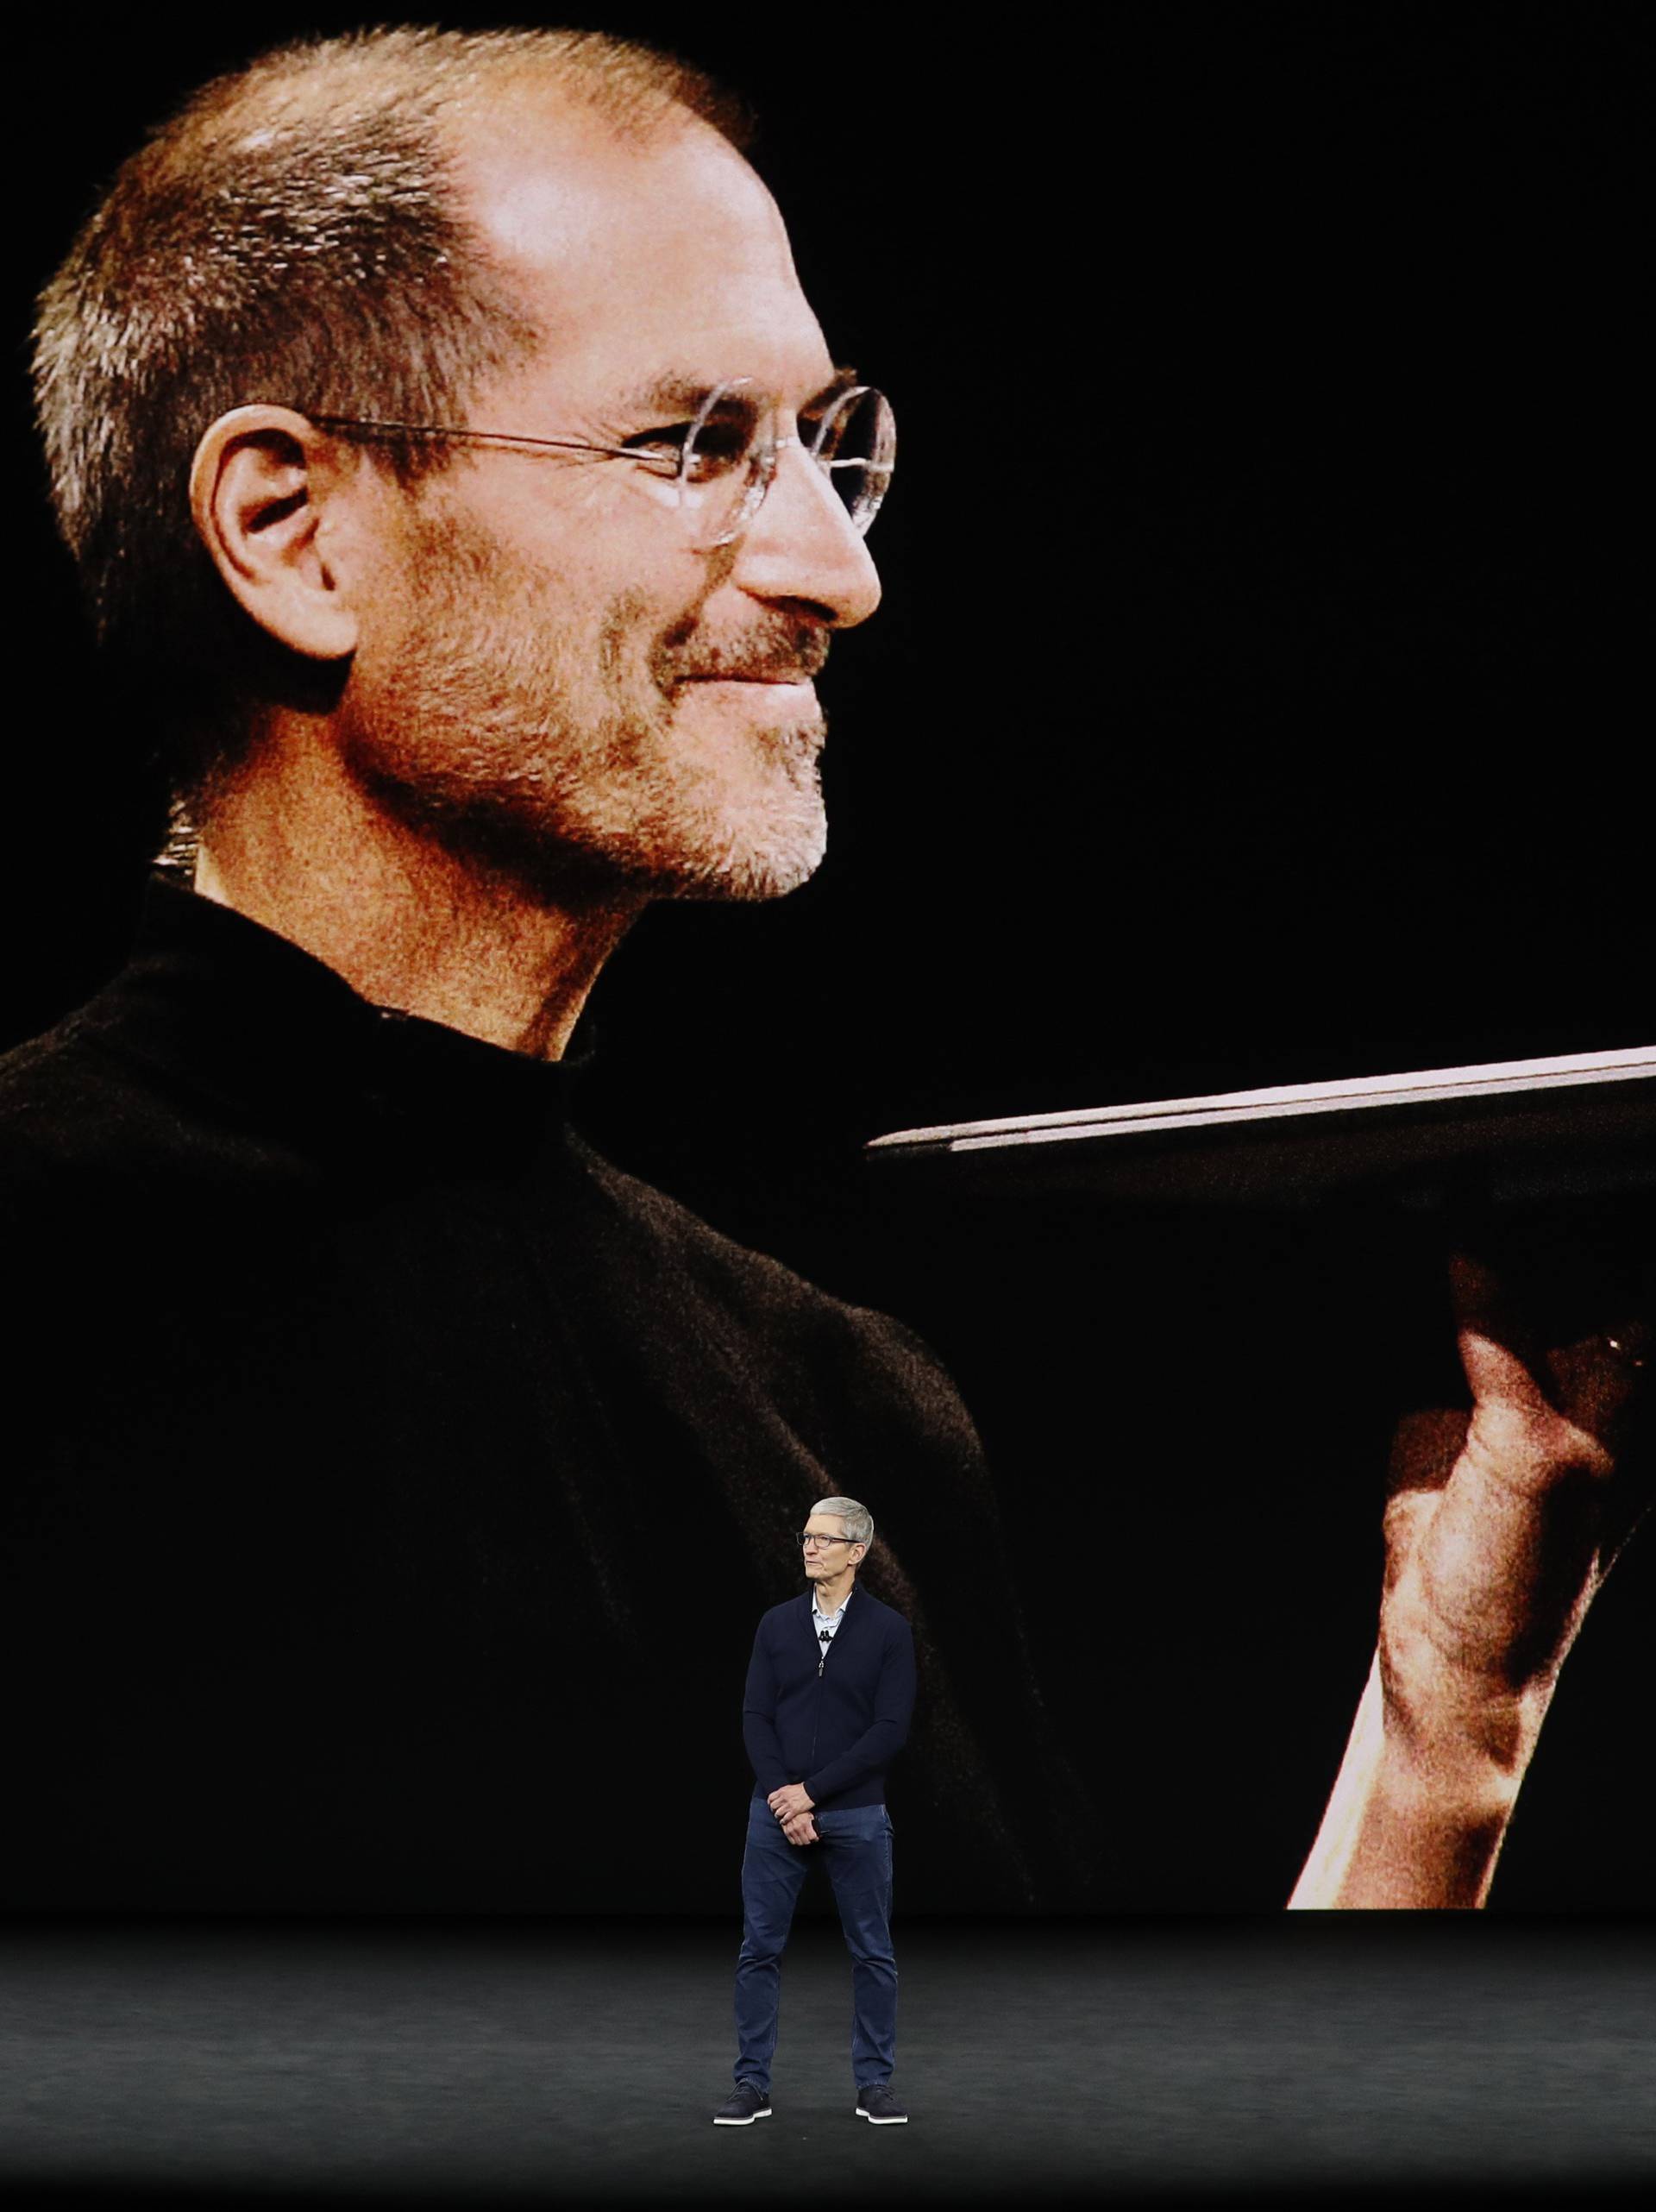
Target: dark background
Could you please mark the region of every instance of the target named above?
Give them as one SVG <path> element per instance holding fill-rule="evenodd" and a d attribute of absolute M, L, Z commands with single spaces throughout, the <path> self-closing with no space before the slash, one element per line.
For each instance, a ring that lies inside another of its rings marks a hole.
<path fill-rule="evenodd" d="M 1650 372 L 1638 348 L 1634 110 L 1642 49 L 1633 6 L 1198 5 L 1161 0 L 1102 16 L 1020 9 L 989 35 L 949 15 L 776 22 L 668 9 L 586 10 L 582 21 L 668 43 L 744 90 L 829 341 L 894 396 L 902 471 L 875 537 L 888 601 L 829 669 L 831 858 L 816 882 L 776 908 L 675 910 L 650 916 L 600 986 L 586 1127 L 609 1154 L 845 1295 L 901 1312 L 939 1344 L 980 1417 L 1005 1490 L 1009 1535 L 981 1553 L 988 1617 L 1009 1578 L 1029 1612 L 1054 1707 L 1109 1801 L 1113 1899 L 1124 1907 L 1274 1906 L 1286 1893 L 1315 1824 L 1372 1646 L 1381 1478 L 1390 1423 L 1442 1359 L 1444 1314 L 1431 1227 L 1370 1211 L 1218 1218 L 929 1198 L 860 1161 L 869 1135 L 919 1122 L 1650 1040 L 1653 918 L 1633 621 L 1650 503 L 1635 443 Z M 25 581 L 14 676 L 2 1043 L 44 1027 L 117 963 L 161 814 L 119 702 L 98 691 L 43 503 L 21 373 L 12 380 L 13 525 Z M 1568 1669 L 1496 1893 L 1509 1906 L 1644 1907 L 1649 1848 L 1639 1820 L 1653 1678 L 1653 1542 L 1622 1565 Z M 360 16 L 248 7 L 213 35 L 73 18 L 32 35 L 40 129 L 18 212 L 14 332 L 107 172 L 188 88 L 275 41 Z"/>

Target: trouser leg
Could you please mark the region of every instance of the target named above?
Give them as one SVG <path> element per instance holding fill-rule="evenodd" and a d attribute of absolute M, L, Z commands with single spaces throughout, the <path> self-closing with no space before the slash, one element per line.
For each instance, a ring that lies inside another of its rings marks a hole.
<path fill-rule="evenodd" d="M 762 2091 L 768 2091 L 771 2064 L 777 2037 L 780 1999 L 780 1963 L 812 1853 L 819 1847 L 790 1845 L 767 1806 L 756 1799 L 750 1806 L 742 1876 L 743 1934 L 736 1974 L 735 2011 L 738 2052 L 734 2071 L 736 2081 L 750 2081 Z"/>
<path fill-rule="evenodd" d="M 857 2091 L 889 2080 L 894 2069 L 898 1975 L 890 1935 L 892 1880 L 891 1826 L 883 1805 L 817 1816 L 842 1926 L 853 1967 L 852 2067 Z"/>

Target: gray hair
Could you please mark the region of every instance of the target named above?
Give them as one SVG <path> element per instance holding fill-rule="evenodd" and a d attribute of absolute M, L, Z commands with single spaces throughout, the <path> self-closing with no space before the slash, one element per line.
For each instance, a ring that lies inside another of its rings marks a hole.
<path fill-rule="evenodd" d="M 832 1516 L 841 1518 L 846 1539 L 852 1543 L 872 1544 L 875 1531 L 873 1518 L 867 1508 L 856 1499 L 843 1496 L 833 1496 L 820 1500 L 811 1509 L 813 1513 Z"/>
<path fill-rule="evenodd" d="M 686 111 L 744 148 L 752 133 L 741 105 L 699 71 L 649 47 L 588 31 L 465 32 L 392 28 L 287 45 L 204 87 L 124 164 L 41 296 L 35 332 L 35 392 L 58 524 L 77 563 L 98 643 L 129 693 L 160 722 L 175 789 L 190 791 L 234 755 L 260 701 L 312 698 L 318 676 L 269 640 L 223 588 L 194 530 L 186 493 L 193 452 L 208 426 L 235 405 L 259 400 L 332 414 L 435 424 L 458 420 L 482 377 L 532 353 L 539 335 L 471 226 L 452 182 L 452 124 L 525 66 L 543 71 L 571 101 L 599 113 L 623 140 L 644 141 Z M 373 447 L 371 460 L 411 484 L 449 460 L 437 442 Z"/>

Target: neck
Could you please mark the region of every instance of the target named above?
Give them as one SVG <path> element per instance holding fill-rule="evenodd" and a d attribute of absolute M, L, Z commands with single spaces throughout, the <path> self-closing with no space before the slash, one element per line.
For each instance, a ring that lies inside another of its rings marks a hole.
<path fill-rule="evenodd" d="M 430 831 L 395 820 L 343 775 L 332 746 L 285 735 L 279 757 L 263 752 L 257 770 L 216 796 L 201 837 L 195 889 L 276 932 L 329 965 L 369 1002 L 431 1020 L 492 1044 L 551 1060 L 561 1057 L 599 971 L 645 902 L 619 890 L 558 897 L 529 887 L 506 871 L 456 854 Z"/>
<path fill-rule="evenodd" d="M 825 1615 L 831 1614 L 844 1602 L 854 1584 L 856 1568 L 847 1568 L 833 1580 L 819 1579 L 813 1584 L 817 1610 Z"/>

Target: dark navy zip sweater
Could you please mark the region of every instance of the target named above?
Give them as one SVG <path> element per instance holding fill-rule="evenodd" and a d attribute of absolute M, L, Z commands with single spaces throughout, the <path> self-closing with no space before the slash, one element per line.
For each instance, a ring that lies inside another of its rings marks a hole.
<path fill-rule="evenodd" d="M 743 1738 L 756 1779 L 755 1795 L 762 1799 L 787 1782 L 802 1782 L 815 1807 L 834 1810 L 883 1802 L 887 1767 L 906 1741 L 915 1697 L 916 1675 L 913 1638 L 906 1618 L 859 1587 L 853 1593 L 831 1643 L 820 1647 L 813 1627 L 812 1592 L 769 1609 L 760 1620 L 743 1699 Z"/>

